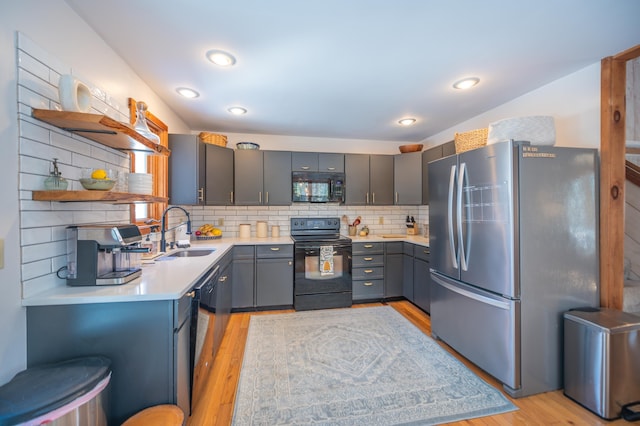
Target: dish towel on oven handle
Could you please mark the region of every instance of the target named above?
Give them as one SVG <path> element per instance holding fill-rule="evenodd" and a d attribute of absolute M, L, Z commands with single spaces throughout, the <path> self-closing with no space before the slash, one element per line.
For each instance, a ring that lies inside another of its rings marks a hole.
<path fill-rule="evenodd" d="M 333 246 L 320 246 L 320 253 L 319 260 L 320 264 L 319 267 L 321 275 L 333 275 L 334 273 L 333 250 Z"/>

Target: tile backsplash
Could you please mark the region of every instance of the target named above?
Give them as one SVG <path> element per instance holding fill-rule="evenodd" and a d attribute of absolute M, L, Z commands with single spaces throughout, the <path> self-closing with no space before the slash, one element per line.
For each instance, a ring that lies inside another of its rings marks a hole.
<path fill-rule="evenodd" d="M 351 224 L 357 216 L 361 216 L 361 224 L 358 229 L 364 225 L 368 226 L 372 234 L 389 234 L 406 233 L 405 221 L 407 216 L 413 216 L 422 235 L 424 223 L 428 221 L 428 206 L 351 206 L 308 204 L 294 204 L 290 206 L 218 206 L 182 206 L 190 213 L 194 229 L 203 224 L 208 223 L 220 228 L 226 237 L 237 237 L 239 225 L 247 223 L 251 225 L 252 236 L 255 236 L 256 226 L 256 221 L 267 221 L 269 228 L 273 225 L 280 225 L 280 236 L 290 235 L 290 217 L 341 217 L 345 214 Z M 341 232 L 346 235 L 348 231 L 346 222 L 341 223 Z"/>
<path fill-rule="evenodd" d="M 57 277 L 56 272 L 66 265 L 66 227 L 73 224 L 108 223 L 130 223 L 129 205 L 115 205 L 99 203 L 75 202 L 66 203 L 32 200 L 32 190 L 44 190 L 44 181 L 49 175 L 52 159 L 57 158 L 59 170 L 69 183 L 69 190 L 82 190 L 79 180 L 82 168 L 102 168 L 122 172 L 129 171 L 129 156 L 125 153 L 111 149 L 37 120 L 31 116 L 32 108 L 59 109 L 58 82 L 62 74 L 73 74 L 73 69 L 61 63 L 23 34 L 17 33 L 16 53 L 18 65 L 17 76 L 19 135 L 19 181 L 21 248 L 21 266 L 23 297 L 52 287 L 65 285 L 65 281 Z M 104 114 L 119 121 L 129 122 L 129 114 L 126 105 L 118 104 L 101 90 L 84 81 L 92 90 L 92 112 Z"/>

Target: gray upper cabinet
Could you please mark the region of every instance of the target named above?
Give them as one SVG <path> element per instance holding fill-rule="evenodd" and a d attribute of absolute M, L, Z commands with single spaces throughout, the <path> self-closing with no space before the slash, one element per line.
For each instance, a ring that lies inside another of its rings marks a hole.
<path fill-rule="evenodd" d="M 169 157 L 169 172 L 168 176 L 170 204 L 197 205 L 232 205 L 233 181 L 233 161 L 234 151 L 226 148 L 201 142 L 196 135 L 169 134 L 169 147 L 172 153 Z"/>
<path fill-rule="evenodd" d="M 265 195 L 264 200 L 264 204 L 269 205 L 291 205 L 292 182 L 291 169 L 292 154 L 288 151 L 264 151 L 264 184 L 263 186 Z"/>
<path fill-rule="evenodd" d="M 369 187 L 371 195 L 370 204 L 375 205 L 390 205 L 394 204 L 393 196 L 394 188 L 393 177 L 394 179 L 394 158 L 390 155 L 370 155 L 370 163 L 369 174 L 370 182 Z M 348 187 L 348 179 L 347 184 Z"/>
<path fill-rule="evenodd" d="M 423 195 L 422 186 L 422 152 L 413 152 L 400 154 L 394 156 L 394 201 L 396 205 L 418 205 L 422 204 Z"/>
<path fill-rule="evenodd" d="M 344 154 L 328 153 L 318 153 L 318 172 L 331 172 L 340 173 L 344 172 L 344 162 L 345 156 Z"/>
<path fill-rule="evenodd" d="M 428 163 L 435 160 L 451 155 L 455 154 L 455 145 L 454 140 L 446 143 L 426 150 L 422 152 L 422 204 L 427 205 L 429 204 L 429 191 L 428 168 Z"/>
<path fill-rule="evenodd" d="M 345 154 L 329 153 L 305 152 L 293 152 L 291 166 L 292 171 L 328 172 L 344 172 Z"/>
<path fill-rule="evenodd" d="M 345 195 L 345 205 L 367 205 L 369 194 L 369 155 L 365 154 L 345 154 L 345 182 L 346 186 Z"/>
<path fill-rule="evenodd" d="M 235 197 L 235 205 L 261 205 L 263 202 L 263 151 L 257 150 L 237 150 L 234 157 Z"/>
<path fill-rule="evenodd" d="M 393 156 L 387 155 L 345 154 L 345 179 L 346 183 L 345 200 L 345 204 L 350 205 L 393 205 Z"/>
<path fill-rule="evenodd" d="M 318 153 L 312 152 L 292 152 L 292 163 L 291 167 L 292 171 L 318 171 Z"/>
<path fill-rule="evenodd" d="M 291 153 L 286 151 L 238 150 L 235 155 L 235 205 L 291 205 Z"/>

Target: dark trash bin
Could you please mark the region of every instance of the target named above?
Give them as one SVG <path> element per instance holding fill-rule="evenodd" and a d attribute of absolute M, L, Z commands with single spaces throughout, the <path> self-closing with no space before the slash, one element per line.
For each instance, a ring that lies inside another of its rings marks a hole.
<path fill-rule="evenodd" d="M 0 426 L 21 424 L 30 425 L 45 424 L 50 425 L 107 426 L 108 388 L 111 375 L 111 361 L 107 358 L 98 356 L 73 359 L 56 363 L 31 367 L 16 374 L 11 381 L 0 387 Z"/>

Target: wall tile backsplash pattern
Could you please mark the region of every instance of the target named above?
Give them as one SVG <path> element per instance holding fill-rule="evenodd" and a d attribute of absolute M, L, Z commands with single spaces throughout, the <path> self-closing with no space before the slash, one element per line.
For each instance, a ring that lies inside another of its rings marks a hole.
<path fill-rule="evenodd" d="M 52 159 L 57 158 L 62 176 L 68 180 L 70 190 L 82 190 L 79 179 L 82 168 L 101 168 L 124 172 L 129 170 L 129 156 L 125 153 L 108 148 L 30 117 L 32 108 L 60 109 L 57 85 L 60 75 L 73 73 L 73 69 L 63 64 L 40 48 L 23 34 L 18 33 L 16 51 L 18 67 L 17 74 L 19 137 L 19 187 L 23 297 L 56 286 L 65 285 L 64 280 L 57 277 L 55 272 L 66 265 L 66 227 L 71 224 L 105 223 L 129 223 L 129 206 L 82 202 L 64 203 L 32 200 L 32 190 L 44 190 L 44 181 L 49 174 Z M 118 105 L 101 90 L 93 87 L 92 110 L 107 115 L 119 121 L 128 121 L 128 110 L 126 105 Z M 84 81 L 90 87 L 90 82 Z"/>
<path fill-rule="evenodd" d="M 104 168 L 125 172 L 129 170 L 129 156 L 125 153 L 114 150 L 35 119 L 31 115 L 32 108 L 60 109 L 57 85 L 61 74 L 73 74 L 73 69 L 63 64 L 39 47 L 23 34 L 17 33 L 18 72 L 19 170 L 20 219 L 23 297 L 57 286 L 66 285 L 64 280 L 57 277 L 56 272 L 66 265 L 66 227 L 73 224 L 110 223 L 129 223 L 129 206 L 87 202 L 64 202 L 32 201 L 32 191 L 44 189 L 44 181 L 49 175 L 51 160 L 57 157 L 60 171 L 69 182 L 69 190 L 82 190 L 79 180 L 81 168 Z M 291 206 L 272 207 L 214 206 L 182 206 L 190 212 L 194 228 L 209 222 L 222 230 L 225 237 L 237 237 L 240 223 L 249 223 L 254 237 L 258 220 L 268 222 L 269 234 L 272 225 L 280 225 L 280 236 L 289 236 L 290 217 L 341 217 L 345 214 L 352 223 L 358 215 L 362 217 L 361 225 L 367 225 L 373 234 L 406 233 L 405 218 L 412 215 L 421 228 L 428 219 L 428 206 L 368 206 L 364 207 L 309 204 L 295 204 Z M 100 88 L 92 87 L 91 82 L 78 77 L 92 89 L 92 110 L 123 122 L 130 121 L 126 104 L 119 104 Z M 172 226 L 184 218 L 179 211 L 171 210 L 169 221 Z M 347 234 L 347 223 L 342 221 L 342 233 Z"/>

